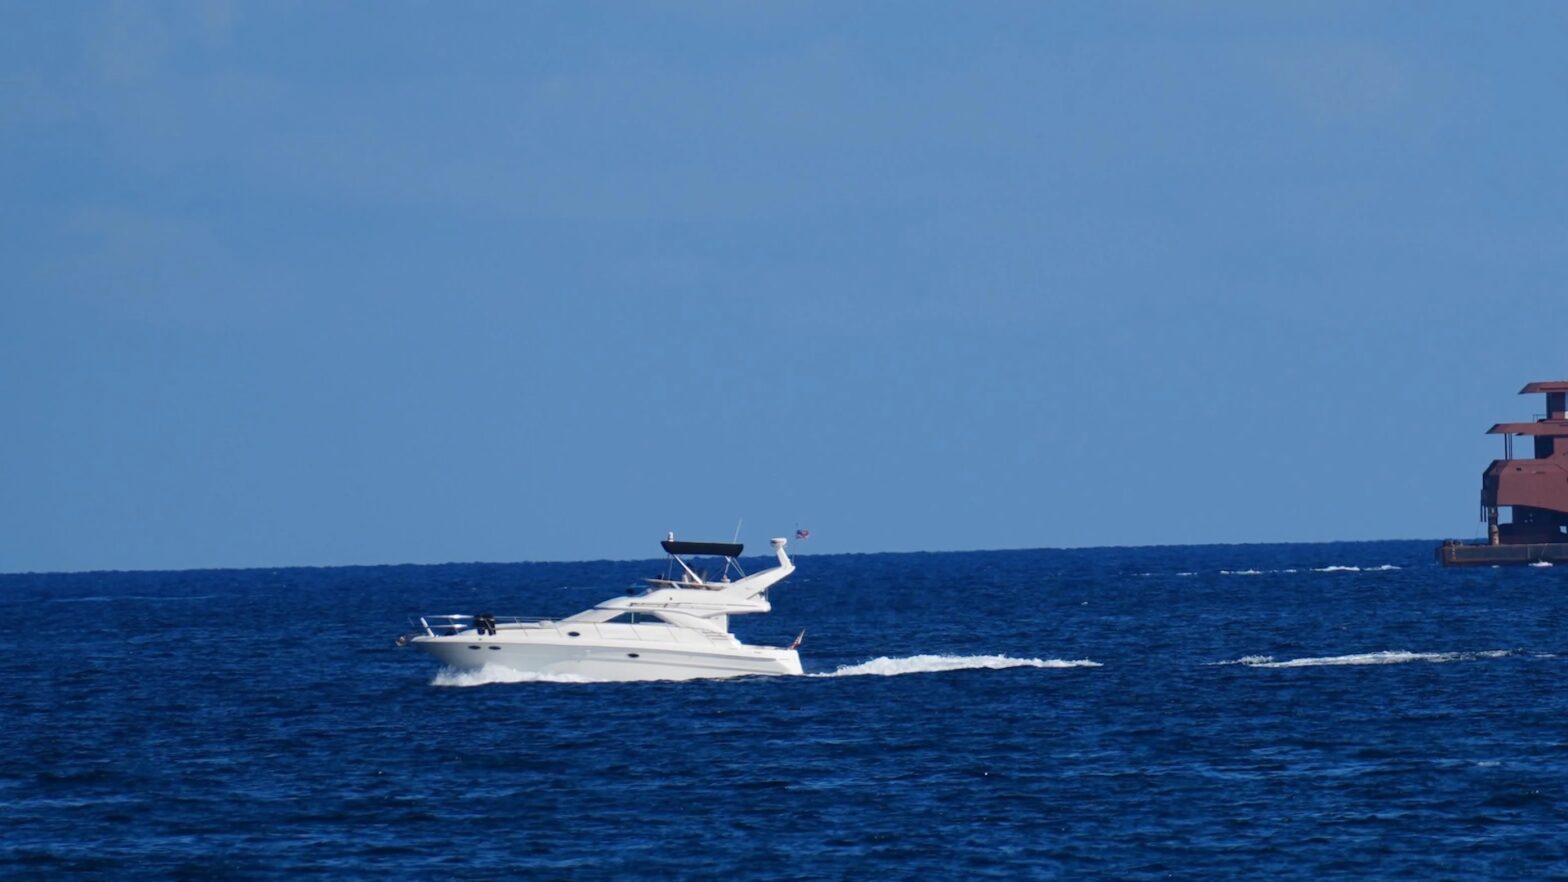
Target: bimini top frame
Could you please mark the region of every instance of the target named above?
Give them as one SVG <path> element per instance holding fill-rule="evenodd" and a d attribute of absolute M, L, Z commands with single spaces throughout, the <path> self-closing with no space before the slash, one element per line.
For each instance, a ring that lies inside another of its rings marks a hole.
<path fill-rule="evenodd" d="M 747 577 L 737 560 L 744 548 L 743 544 L 737 543 L 705 542 L 676 540 L 672 531 L 660 544 L 669 555 L 669 564 L 663 577 L 648 578 L 644 580 L 656 588 L 662 587 L 691 588 L 711 590 L 721 590 L 732 584 L 731 577 L 733 571 L 735 579 L 743 579 Z M 706 571 L 699 574 L 683 559 L 682 555 L 723 557 L 724 568 L 717 581 L 710 580 Z"/>

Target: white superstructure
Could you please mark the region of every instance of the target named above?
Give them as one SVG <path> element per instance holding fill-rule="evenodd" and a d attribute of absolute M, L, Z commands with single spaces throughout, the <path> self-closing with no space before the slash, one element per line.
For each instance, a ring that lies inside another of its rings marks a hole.
<path fill-rule="evenodd" d="M 495 664 L 523 672 L 611 681 L 668 680 L 756 675 L 797 675 L 803 672 L 795 644 L 787 648 L 744 645 L 729 632 L 729 616 L 770 612 L 767 590 L 795 570 L 785 551 L 786 539 L 771 539 L 779 565 L 750 575 L 742 573 L 736 560 L 743 547 L 737 544 L 676 541 L 672 533 L 662 544 L 671 556 L 671 569 L 664 578 L 648 579 L 649 587 L 637 594 L 610 599 L 587 610 L 559 620 L 463 615 L 426 616 L 418 619 L 422 632 L 400 638 L 398 644 L 418 647 L 452 668 L 471 669 Z M 718 582 L 694 572 L 682 555 L 716 555 L 725 558 L 725 571 Z"/>

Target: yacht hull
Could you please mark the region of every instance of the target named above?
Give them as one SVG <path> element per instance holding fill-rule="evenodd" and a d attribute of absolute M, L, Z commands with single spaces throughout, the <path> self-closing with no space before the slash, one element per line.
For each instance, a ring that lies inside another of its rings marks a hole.
<path fill-rule="evenodd" d="M 781 676 L 802 674 L 798 653 L 793 650 L 738 644 L 731 647 L 700 648 L 675 644 L 659 645 L 648 642 L 598 641 L 575 639 L 560 642 L 537 639 L 522 641 L 508 639 L 508 635 L 477 636 L 470 632 L 458 635 L 414 638 L 411 643 L 451 668 L 473 670 L 492 664 L 525 673 L 603 681 L 681 680 L 749 676 Z"/>
<path fill-rule="evenodd" d="M 770 540 L 779 565 L 747 576 L 733 558 L 743 550 L 740 544 L 676 541 L 671 533 L 662 544 L 672 560 L 664 577 L 648 579 L 646 590 L 629 592 L 562 619 L 499 618 L 489 614 L 444 614 L 418 618 L 423 634 L 405 634 L 397 640 L 398 646 L 415 646 L 454 670 L 474 670 L 495 666 L 526 674 L 598 681 L 632 681 L 800 675 L 799 636 L 789 648 L 743 645 L 728 629 L 732 616 L 771 612 L 767 591 L 794 571 L 782 537 Z M 718 582 L 696 572 L 679 555 L 723 555 L 726 566 Z"/>

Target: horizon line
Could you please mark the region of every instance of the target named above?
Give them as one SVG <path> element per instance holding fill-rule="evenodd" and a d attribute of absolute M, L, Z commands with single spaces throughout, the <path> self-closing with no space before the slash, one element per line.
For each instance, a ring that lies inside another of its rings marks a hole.
<path fill-rule="evenodd" d="M 54 576 L 137 573 L 179 573 L 274 570 L 331 569 L 393 567 L 434 567 L 462 565 L 500 566 L 522 564 L 569 564 L 630 563 L 660 560 L 658 556 L 625 558 L 555 559 L 514 560 L 510 561 L 460 560 L 421 562 L 302 564 L 126 568 L 102 568 L 75 570 L 34 570 L 0 571 L 0 578 L 16 576 Z M 1047 546 L 993 548 L 854 551 L 827 552 L 811 556 L 830 557 L 874 555 L 965 554 L 1041 551 L 1072 551 L 1289 545 L 1364 544 L 1399 542 L 1441 542 L 1445 539 L 1415 538 L 1350 539 L 1303 541 L 1266 540 L 1234 542 L 1167 543 L 1113 545 Z M 765 552 L 747 557 L 769 557 Z M 800 556 L 800 551 L 791 552 L 791 558 Z"/>

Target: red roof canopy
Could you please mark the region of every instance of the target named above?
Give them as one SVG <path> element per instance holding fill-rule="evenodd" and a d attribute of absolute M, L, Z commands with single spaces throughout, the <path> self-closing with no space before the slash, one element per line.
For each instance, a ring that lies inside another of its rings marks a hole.
<path fill-rule="evenodd" d="M 1561 380 L 1557 381 L 1541 381 L 1528 383 L 1518 394 L 1548 393 L 1555 392 L 1568 392 L 1568 380 Z"/>
<path fill-rule="evenodd" d="M 1508 423 L 1496 424 L 1488 430 L 1487 434 L 1498 434 L 1563 437 L 1568 435 L 1568 421 L 1562 420 L 1543 420 L 1538 422 L 1526 423 Z"/>

